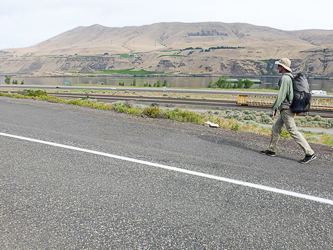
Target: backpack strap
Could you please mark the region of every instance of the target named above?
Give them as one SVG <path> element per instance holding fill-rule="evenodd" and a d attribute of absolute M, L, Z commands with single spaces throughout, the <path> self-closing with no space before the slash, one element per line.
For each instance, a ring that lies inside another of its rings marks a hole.
<path fill-rule="evenodd" d="M 286 75 L 290 77 L 292 82 L 292 86 L 293 87 L 294 83 L 294 76 L 290 73 L 286 73 Z M 290 103 L 291 103 L 289 97 L 289 93 L 287 97 L 287 98 L 289 102 Z M 293 88 L 292 89 L 294 93 L 294 88 Z"/>

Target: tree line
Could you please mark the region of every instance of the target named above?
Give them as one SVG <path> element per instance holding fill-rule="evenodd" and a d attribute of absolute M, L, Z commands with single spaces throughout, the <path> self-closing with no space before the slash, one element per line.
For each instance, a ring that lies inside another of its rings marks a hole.
<path fill-rule="evenodd" d="M 8 84 L 13 83 L 11 84 L 16 84 L 17 85 L 18 84 L 18 80 L 13 79 L 11 83 L 11 77 L 9 76 L 5 76 L 5 83 Z M 22 80 L 21 82 L 22 86 L 24 84 L 24 80 Z"/>
<path fill-rule="evenodd" d="M 233 89 L 240 88 L 250 88 L 253 86 L 254 82 L 248 79 L 239 79 L 238 82 L 232 83 L 231 80 L 224 76 L 221 76 L 216 82 L 210 81 L 207 87 L 210 88 L 223 88 L 230 89 L 235 88 Z"/>

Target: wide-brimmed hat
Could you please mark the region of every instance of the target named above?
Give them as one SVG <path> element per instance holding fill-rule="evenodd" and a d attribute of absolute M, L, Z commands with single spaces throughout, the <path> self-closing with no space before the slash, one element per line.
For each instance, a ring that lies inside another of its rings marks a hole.
<path fill-rule="evenodd" d="M 287 71 L 292 72 L 291 67 L 290 69 L 291 63 L 291 61 L 287 58 L 284 58 L 280 59 L 281 60 L 275 62 L 275 64 L 279 65 L 286 69 Z"/>

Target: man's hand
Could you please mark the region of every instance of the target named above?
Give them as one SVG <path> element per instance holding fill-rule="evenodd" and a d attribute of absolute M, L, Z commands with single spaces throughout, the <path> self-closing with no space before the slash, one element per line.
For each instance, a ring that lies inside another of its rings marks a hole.
<path fill-rule="evenodd" d="M 275 112 L 277 111 L 273 110 L 270 114 L 270 115 L 268 116 L 273 117 L 275 116 Z"/>

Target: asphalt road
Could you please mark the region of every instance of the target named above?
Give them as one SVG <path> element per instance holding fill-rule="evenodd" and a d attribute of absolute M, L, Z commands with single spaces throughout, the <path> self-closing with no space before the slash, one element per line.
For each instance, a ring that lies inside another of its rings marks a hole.
<path fill-rule="evenodd" d="M 333 249 L 333 205 L 328 203 L 333 200 L 332 162 L 318 160 L 309 165 L 300 165 L 293 157 L 268 157 L 259 154 L 256 147 L 245 146 L 239 141 L 224 137 L 223 131 L 190 124 L 182 124 L 172 121 L 151 119 L 73 106 L 28 100 L 12 99 L 0 96 L 0 145 L 1 149 L 0 184 L 0 249 Z M 229 179 L 256 184 L 327 200 L 323 202 L 262 189 L 228 182 Z M 229 178 L 225 180 L 210 178 L 215 176 Z M 42 141 L 28 141 L 29 137 Z M 148 164 L 157 162 L 161 167 Z M 191 170 L 186 173 L 177 170 Z M 121 160 L 118 156 L 128 157 Z"/>

